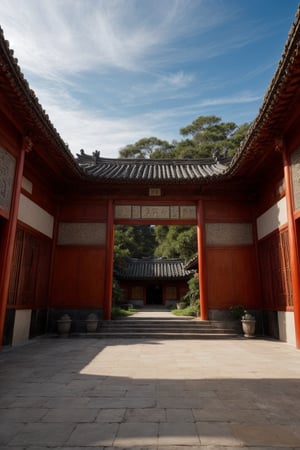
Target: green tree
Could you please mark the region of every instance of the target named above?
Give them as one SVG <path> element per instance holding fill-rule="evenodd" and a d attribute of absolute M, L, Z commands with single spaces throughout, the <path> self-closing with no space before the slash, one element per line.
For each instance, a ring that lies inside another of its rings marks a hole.
<path fill-rule="evenodd" d="M 156 137 L 143 138 L 133 144 L 128 145 L 119 151 L 119 158 L 148 159 L 192 159 L 205 158 L 219 155 L 232 156 L 237 151 L 249 128 L 249 124 L 246 123 L 238 126 L 233 122 L 222 122 L 221 118 L 213 115 L 211 116 L 200 116 L 190 124 L 180 129 L 180 133 L 185 138 L 180 141 L 172 141 L 172 143 L 160 139 Z"/>
<path fill-rule="evenodd" d="M 115 227 L 114 240 L 114 257 L 115 267 L 121 267 L 125 258 L 128 256 L 136 258 L 149 257 L 153 256 L 157 244 L 153 227 L 146 225 L 131 226 L 123 225 L 118 225 Z"/>
<path fill-rule="evenodd" d="M 119 157 L 122 158 L 147 159 L 150 158 L 154 159 L 155 158 L 170 158 L 174 156 L 175 148 L 174 144 L 170 144 L 169 142 L 154 137 L 144 138 L 140 140 L 133 144 L 128 145 L 119 151 Z"/>
<path fill-rule="evenodd" d="M 220 155 L 232 156 L 237 150 L 249 127 L 249 124 L 245 124 L 238 126 L 233 122 L 222 122 L 220 117 L 215 116 L 200 116 L 190 124 L 180 129 L 181 136 L 190 136 L 190 138 L 182 141 L 178 144 L 176 154 L 177 157 L 190 157 L 194 158 L 205 157 Z"/>
<path fill-rule="evenodd" d="M 155 251 L 155 256 L 161 256 L 169 258 L 182 258 L 186 260 L 190 259 L 197 251 L 197 241 L 196 226 L 178 226 L 174 225 L 170 226 L 159 225 L 155 227 L 155 234 L 158 245 Z"/>

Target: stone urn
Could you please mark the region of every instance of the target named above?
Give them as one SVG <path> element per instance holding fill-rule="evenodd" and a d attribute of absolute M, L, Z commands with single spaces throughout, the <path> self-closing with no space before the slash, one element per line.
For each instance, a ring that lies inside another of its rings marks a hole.
<path fill-rule="evenodd" d="M 68 335 L 70 331 L 72 321 L 71 317 L 67 314 L 64 314 L 61 318 L 57 320 L 57 330 L 59 335 L 62 336 L 68 336 Z"/>
<path fill-rule="evenodd" d="M 92 313 L 90 313 L 87 317 L 85 321 L 86 327 L 87 332 L 89 333 L 94 332 L 97 330 L 98 324 L 98 318 L 96 314 Z"/>
<path fill-rule="evenodd" d="M 247 338 L 251 338 L 255 337 L 255 332 L 256 320 L 254 316 L 247 312 L 245 312 L 241 319 L 243 332 L 245 337 Z"/>

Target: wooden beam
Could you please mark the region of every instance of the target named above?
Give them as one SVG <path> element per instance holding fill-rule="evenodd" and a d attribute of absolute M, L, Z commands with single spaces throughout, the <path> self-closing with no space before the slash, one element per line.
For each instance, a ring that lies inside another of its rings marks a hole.
<path fill-rule="evenodd" d="M 198 261 L 199 282 L 200 302 L 200 314 L 201 320 L 208 320 L 208 308 L 207 285 L 207 274 L 205 258 L 205 229 L 204 220 L 203 201 L 199 199 L 197 207 L 197 227 Z"/>
<path fill-rule="evenodd" d="M 114 205 L 112 199 L 108 200 L 107 213 L 107 225 L 106 238 L 107 242 L 106 247 L 106 274 L 104 294 L 104 313 L 103 311 L 104 320 L 110 320 L 111 316 L 112 302 L 113 274 L 114 254 Z"/>
<path fill-rule="evenodd" d="M 287 217 L 288 221 L 288 235 L 290 259 L 291 275 L 293 295 L 294 316 L 296 347 L 300 350 L 300 266 L 298 250 L 297 232 L 294 214 L 291 173 L 290 170 L 290 163 L 286 152 L 286 148 L 283 140 L 278 140 L 276 143 L 276 150 L 280 151 L 282 155 L 284 168 L 284 175 L 286 190 Z"/>

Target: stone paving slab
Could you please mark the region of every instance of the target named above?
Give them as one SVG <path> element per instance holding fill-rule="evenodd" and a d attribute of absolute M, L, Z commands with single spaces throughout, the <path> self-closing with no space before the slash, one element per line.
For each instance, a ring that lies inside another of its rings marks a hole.
<path fill-rule="evenodd" d="M 188 341 L 184 340 L 168 341 L 136 339 L 132 341 L 116 340 L 84 339 L 42 339 L 33 341 L 28 345 L 0 353 L 0 450 L 92 450 L 119 450 L 124 449 L 147 450 L 222 450 L 237 449 L 260 450 L 300 450 L 300 352 L 286 344 L 269 340 Z"/>

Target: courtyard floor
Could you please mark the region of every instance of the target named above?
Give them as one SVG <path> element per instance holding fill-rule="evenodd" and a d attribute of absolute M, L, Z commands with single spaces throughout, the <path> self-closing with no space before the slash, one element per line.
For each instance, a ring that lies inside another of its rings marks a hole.
<path fill-rule="evenodd" d="M 280 449 L 300 449 L 300 352 L 288 344 L 260 339 L 215 340 L 145 340 L 45 338 L 33 341 L 24 346 L 0 353 L 0 450 L 45 450 L 50 448 L 67 450 L 118 449 L 184 450 L 207 449 L 214 450 L 242 448 L 261 450 Z"/>

